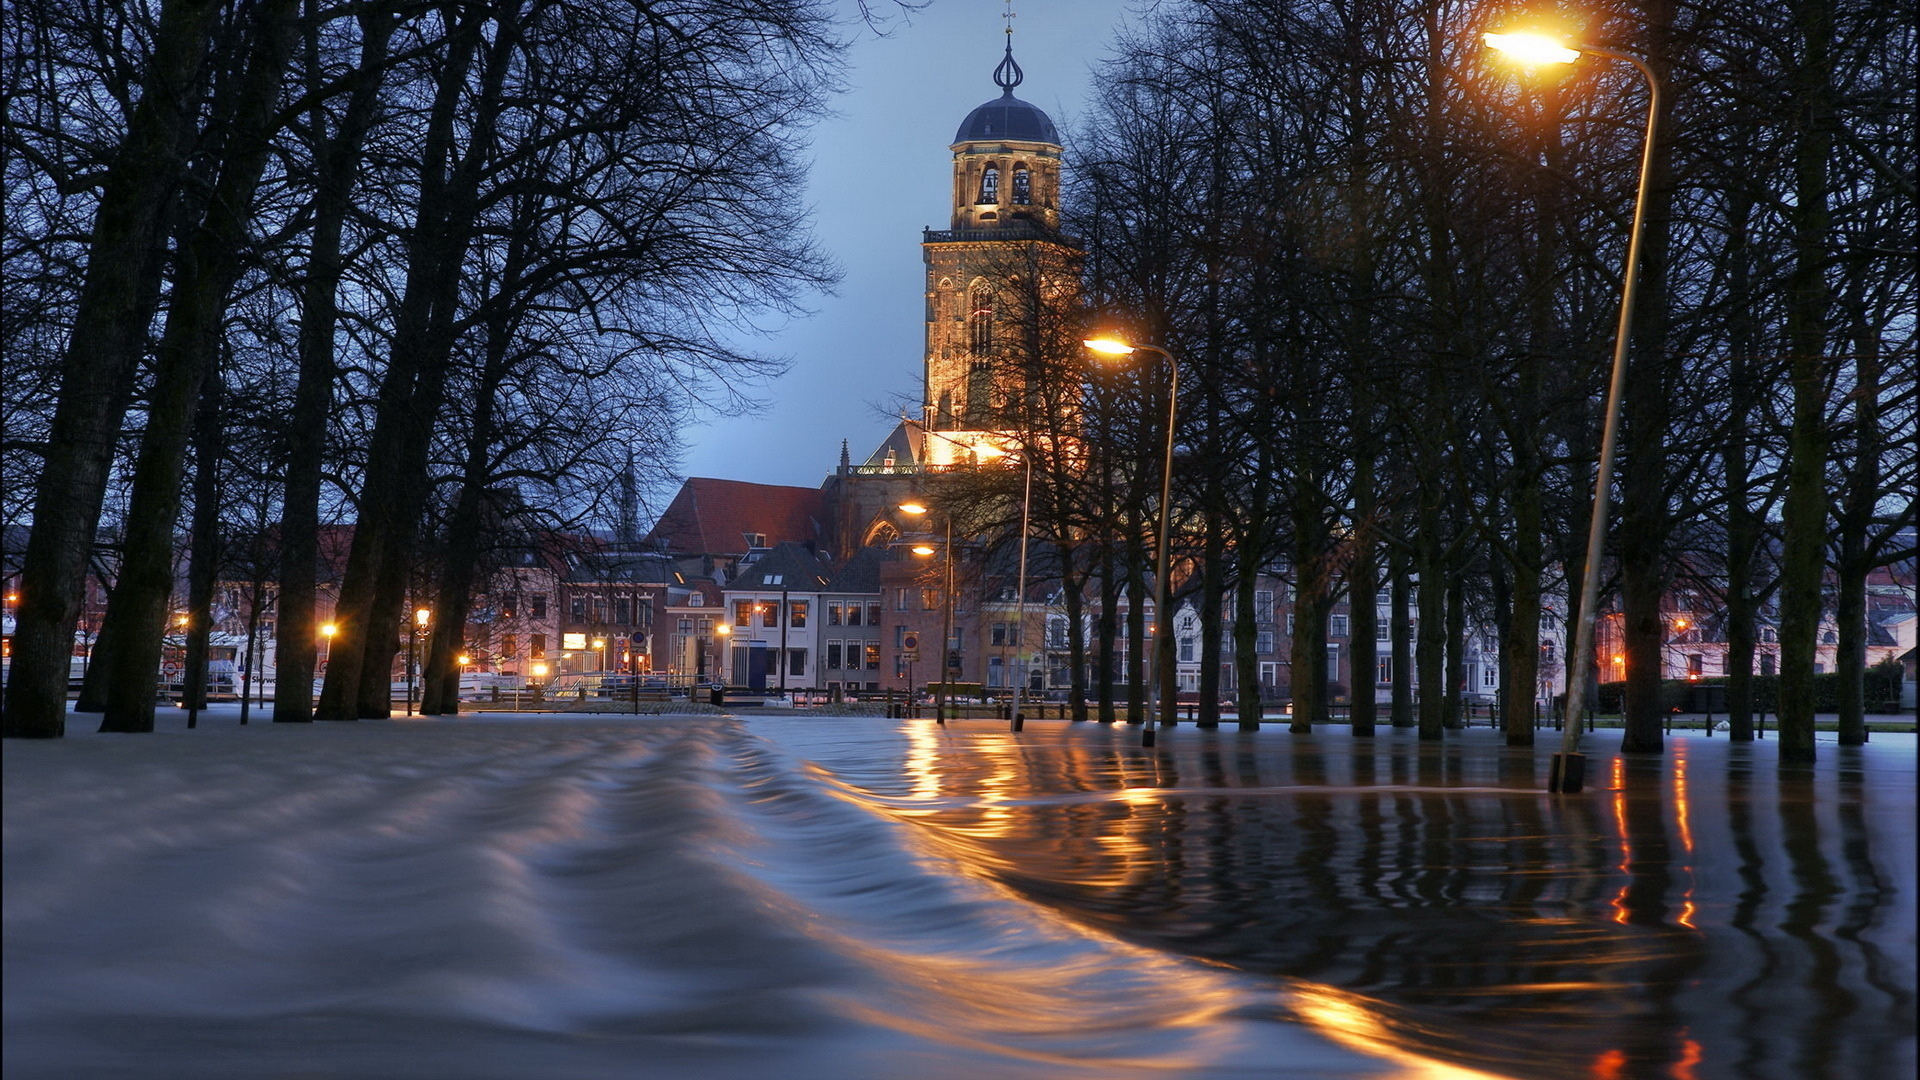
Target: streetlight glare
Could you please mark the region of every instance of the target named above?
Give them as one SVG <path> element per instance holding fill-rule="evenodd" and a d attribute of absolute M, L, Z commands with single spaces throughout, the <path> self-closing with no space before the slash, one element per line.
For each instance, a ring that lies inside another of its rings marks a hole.
<path fill-rule="evenodd" d="M 928 507 L 922 504 L 913 502 L 901 503 L 898 508 L 903 512 L 914 515 L 921 515 L 929 512 Z"/>
<path fill-rule="evenodd" d="M 415 613 L 415 620 L 418 625 L 423 626 L 427 625 L 430 620 L 431 614 L 430 610 L 424 607 L 416 609 Z"/>
<path fill-rule="evenodd" d="M 1524 63 L 1536 65 L 1547 64 L 1569 64 L 1578 59 L 1580 53 L 1547 36 L 1526 32 L 1502 34 L 1489 32 L 1483 35 L 1483 41 L 1489 47 Z"/>
<path fill-rule="evenodd" d="M 332 623 L 328 623 L 323 625 L 320 629 L 321 634 L 326 637 L 330 638 L 336 635 L 338 631 L 337 625 Z"/>
<path fill-rule="evenodd" d="M 1084 339 L 1083 344 L 1092 351 L 1111 356 L 1127 356 L 1136 351 L 1135 347 L 1116 338 L 1108 337 Z"/>
<path fill-rule="evenodd" d="M 916 555 L 929 556 L 935 553 L 936 549 L 929 545 L 916 545 L 911 548 L 912 553 Z"/>

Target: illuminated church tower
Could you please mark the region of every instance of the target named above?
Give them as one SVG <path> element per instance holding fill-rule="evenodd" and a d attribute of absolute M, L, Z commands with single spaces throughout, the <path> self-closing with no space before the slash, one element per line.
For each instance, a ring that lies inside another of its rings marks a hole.
<path fill-rule="evenodd" d="M 965 464 L 977 457 L 966 448 L 984 443 L 1003 445 L 1023 425 L 1024 373 L 1033 366 L 1022 362 L 1022 350 L 1031 350 L 1038 304 L 1064 309 L 1077 291 L 1078 248 L 1058 232 L 1061 146 L 1054 124 L 1041 109 L 1012 95 L 1024 77 L 1012 54 L 1010 27 L 1005 55 L 992 76 L 1002 94 L 969 112 L 952 142 L 953 167 L 951 228 L 925 231 L 923 245 L 926 279 L 924 422 L 930 434 L 924 444 L 922 465 Z"/>

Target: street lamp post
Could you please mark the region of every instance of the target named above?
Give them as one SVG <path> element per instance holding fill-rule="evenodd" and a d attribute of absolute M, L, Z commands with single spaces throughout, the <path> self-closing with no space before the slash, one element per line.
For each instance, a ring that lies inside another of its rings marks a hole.
<path fill-rule="evenodd" d="M 1013 682 L 1011 698 L 1010 722 L 1011 732 L 1023 731 L 1024 721 L 1021 702 L 1025 679 L 1025 668 L 1021 660 L 1025 653 L 1024 636 L 1024 613 L 1033 470 L 1031 452 L 1022 454 L 1025 470 L 1019 561 L 1017 578 L 1016 615 L 1013 634 L 1015 663 L 1008 673 Z"/>
<path fill-rule="evenodd" d="M 428 608 L 417 608 L 414 613 L 414 618 L 409 628 L 408 650 L 406 667 L 407 671 L 405 715 L 410 717 L 413 713 L 416 643 L 419 632 L 425 629 L 431 616 Z"/>
<path fill-rule="evenodd" d="M 1150 352 L 1164 359 L 1169 371 L 1168 410 L 1162 468 L 1156 575 L 1156 619 L 1157 631 L 1150 716 L 1143 730 L 1141 746 L 1152 747 L 1155 743 L 1155 724 L 1175 722 L 1164 698 L 1172 685 L 1174 664 L 1169 559 L 1171 509 L 1170 493 L 1177 411 L 1179 371 L 1176 357 L 1166 349 L 1151 345 L 1134 345 L 1114 338 L 1086 339 L 1084 343 L 1093 352 L 1121 358 L 1139 352 Z"/>
<path fill-rule="evenodd" d="M 942 631 L 939 648 L 941 678 L 935 694 L 936 722 L 945 725 L 945 706 L 954 666 L 950 654 L 954 608 L 953 600 L 954 572 L 952 518 L 950 513 L 945 515 L 945 525 L 943 551 L 944 559 L 944 575 Z M 928 513 L 928 507 L 919 503 L 902 503 L 898 509 L 916 516 Z M 916 555 L 932 555 L 932 549 L 923 544 L 912 549 Z"/>
<path fill-rule="evenodd" d="M 1644 217 L 1662 93 L 1659 77 L 1646 62 L 1629 54 L 1585 44 L 1567 45 L 1539 35 L 1490 33 L 1483 36 L 1487 46 L 1529 64 L 1571 63 L 1584 52 L 1631 64 L 1645 77 L 1649 88 L 1649 105 L 1636 196 L 1623 277 L 1622 298 L 1614 345 L 1583 575 L 1579 617 L 1569 669 L 1562 751 L 1553 755 L 1548 784 L 1549 792 L 1576 794 L 1584 787 L 1585 761 L 1579 750 L 1581 708 L 1591 670 L 1595 620 L 1620 410 L 1637 285 Z"/>

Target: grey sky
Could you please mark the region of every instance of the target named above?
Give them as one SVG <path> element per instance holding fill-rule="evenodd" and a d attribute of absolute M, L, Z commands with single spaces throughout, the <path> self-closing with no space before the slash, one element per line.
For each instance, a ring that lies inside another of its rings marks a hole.
<path fill-rule="evenodd" d="M 759 392 L 771 405 L 751 415 L 715 421 L 688 433 L 684 469 L 688 475 L 807 486 L 818 485 L 837 463 L 841 438 L 846 438 L 857 461 L 873 450 L 905 408 L 919 401 L 923 339 L 921 228 L 947 228 L 950 212 L 950 139 L 969 110 L 999 94 L 990 77 L 1003 49 L 1001 0 L 939 0 L 907 19 L 894 17 L 891 35 L 878 40 L 866 32 L 852 51 L 848 92 L 837 101 L 838 113 L 815 129 L 811 191 L 817 236 L 845 271 L 837 296 L 814 298 L 814 316 L 786 325 L 765 347 L 794 360 L 789 374 Z M 1026 78 L 1015 94 L 1047 111 L 1064 135 L 1081 110 L 1094 62 L 1129 9 L 1121 0 L 1016 0 L 1014 51 Z"/>

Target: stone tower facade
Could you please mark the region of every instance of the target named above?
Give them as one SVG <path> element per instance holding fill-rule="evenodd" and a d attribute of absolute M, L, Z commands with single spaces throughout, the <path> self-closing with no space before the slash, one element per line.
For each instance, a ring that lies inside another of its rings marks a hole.
<path fill-rule="evenodd" d="M 950 228 L 924 232 L 926 331 L 924 419 L 928 436 L 923 464 L 937 466 L 968 464 L 1006 445 L 1009 433 L 1022 427 L 1022 404 L 1026 398 L 1021 352 L 1031 351 L 1038 305 L 1066 309 L 1077 289 L 1078 245 L 1058 231 L 1061 145 L 1052 121 L 1038 108 L 1012 95 L 1024 78 L 1008 42 L 1006 54 L 993 73 L 1002 95 L 974 109 L 963 121 L 952 144 L 953 182 Z"/>

